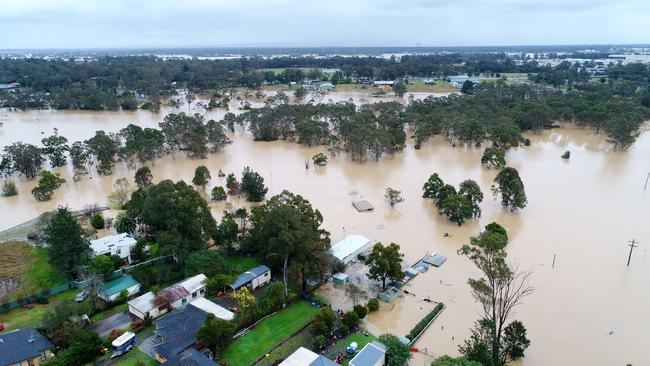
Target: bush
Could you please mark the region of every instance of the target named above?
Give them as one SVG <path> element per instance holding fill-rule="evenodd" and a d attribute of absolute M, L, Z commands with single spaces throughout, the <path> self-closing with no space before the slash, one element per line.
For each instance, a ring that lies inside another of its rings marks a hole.
<path fill-rule="evenodd" d="M 97 334 L 89 331 L 79 331 L 72 336 L 69 347 L 63 351 L 58 353 L 55 358 L 47 363 L 48 366 L 59 366 L 82 365 L 92 362 L 100 353 L 101 348 L 103 347 L 103 342 Z"/>
<path fill-rule="evenodd" d="M 324 153 L 321 153 L 314 155 L 312 158 L 313 163 L 318 166 L 323 166 L 327 165 L 328 159 L 327 155 L 323 154 Z"/>
<path fill-rule="evenodd" d="M 410 340 L 414 340 L 425 328 L 430 321 L 439 313 L 441 312 L 444 307 L 443 303 L 438 303 L 431 312 L 424 317 L 409 333 L 406 337 Z"/>
<path fill-rule="evenodd" d="M 125 303 L 128 299 L 129 294 L 128 291 L 129 290 L 123 289 L 119 294 L 116 301 L 121 304 L 121 303 Z"/>
<path fill-rule="evenodd" d="M 358 325 L 359 319 L 359 318 L 356 312 L 352 311 L 349 311 L 344 314 L 342 322 L 350 328 L 348 329 L 353 329 Z"/>
<path fill-rule="evenodd" d="M 110 257 L 103 255 L 99 256 L 93 257 L 89 265 L 90 270 L 97 274 L 106 275 L 111 273 L 116 269 Z"/>
<path fill-rule="evenodd" d="M 4 197 L 8 197 L 15 196 L 19 193 L 18 192 L 16 185 L 13 181 L 9 180 L 6 180 L 3 182 L 1 194 Z"/>
<path fill-rule="evenodd" d="M 211 197 L 213 201 L 221 201 L 226 200 L 227 197 L 226 192 L 224 188 L 220 186 L 216 186 L 212 189 L 211 193 Z"/>
<path fill-rule="evenodd" d="M 362 305 L 355 305 L 353 309 L 353 310 L 357 315 L 359 319 L 363 319 L 367 315 L 368 311 L 366 307 Z"/>
<path fill-rule="evenodd" d="M 321 349 L 325 346 L 327 342 L 327 338 L 326 337 L 322 335 L 318 335 L 313 339 L 312 344 L 313 348 L 320 349 Z"/>
<path fill-rule="evenodd" d="M 373 298 L 369 300 L 367 304 L 367 308 L 369 312 L 373 312 L 378 310 L 380 305 L 379 302 L 380 301 L 376 298 Z"/>
<path fill-rule="evenodd" d="M 284 285 L 278 281 L 274 281 L 269 284 L 262 292 L 257 299 L 258 306 L 263 313 L 267 314 L 281 309 L 284 303 L 286 302 L 284 290 Z"/>
<path fill-rule="evenodd" d="M 193 253 L 188 256 L 185 262 L 184 271 L 187 277 L 196 275 L 202 273 L 208 277 L 212 277 L 218 274 L 231 274 L 227 267 L 222 254 L 217 251 L 211 250 L 201 250 Z"/>
<path fill-rule="evenodd" d="M 109 342 L 111 342 L 126 332 L 126 330 L 124 329 L 113 329 L 109 334 L 107 338 L 108 338 Z"/>
<path fill-rule="evenodd" d="M 345 335 L 349 334 L 350 330 L 348 326 L 344 324 L 342 324 L 339 328 L 339 332 L 341 336 L 345 336 Z"/>
<path fill-rule="evenodd" d="M 105 221 L 103 217 L 100 213 L 97 213 L 91 217 L 90 223 L 93 228 L 97 230 L 102 229 L 105 227 Z"/>

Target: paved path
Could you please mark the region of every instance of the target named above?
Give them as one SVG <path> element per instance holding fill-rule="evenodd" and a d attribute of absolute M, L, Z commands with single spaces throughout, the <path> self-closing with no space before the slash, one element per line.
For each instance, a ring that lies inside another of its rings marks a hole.
<path fill-rule="evenodd" d="M 106 338 L 112 330 L 117 329 L 124 329 L 129 327 L 132 321 L 127 310 L 107 318 L 95 324 L 90 330 L 102 337 Z"/>

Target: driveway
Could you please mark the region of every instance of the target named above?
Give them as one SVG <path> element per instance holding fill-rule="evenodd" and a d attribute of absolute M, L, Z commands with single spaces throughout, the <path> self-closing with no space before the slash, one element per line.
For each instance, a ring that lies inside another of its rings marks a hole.
<path fill-rule="evenodd" d="M 96 333 L 101 337 L 107 338 L 111 331 L 115 329 L 123 329 L 127 328 L 131 325 L 132 321 L 127 310 L 107 318 L 95 324 L 90 330 Z"/>

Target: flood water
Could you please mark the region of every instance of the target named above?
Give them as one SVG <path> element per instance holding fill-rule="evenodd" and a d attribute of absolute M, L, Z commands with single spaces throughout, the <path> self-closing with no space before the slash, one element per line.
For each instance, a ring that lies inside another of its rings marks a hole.
<path fill-rule="evenodd" d="M 645 173 L 650 171 L 650 132 L 645 131 L 627 152 L 613 152 L 604 138 L 589 131 L 568 127 L 529 135 L 533 146 L 508 153 L 508 164 L 519 170 L 525 186 L 529 204 L 523 211 L 512 214 L 491 197 L 489 189 L 496 172 L 480 167 L 481 150 L 450 146 L 440 139 L 433 139 L 417 151 L 410 143 L 405 151 L 377 162 L 359 164 L 349 161 L 343 155 L 332 158 L 326 167 L 305 170 L 304 160 L 325 149 L 318 147 L 308 148 L 285 142 L 254 142 L 249 134 L 240 129 L 232 136 L 233 144 L 204 160 L 189 160 L 179 155 L 158 160 L 151 168 L 156 181 L 167 178 L 191 181 L 196 166 L 205 164 L 214 176 L 209 186 L 224 185 L 224 180 L 216 177 L 218 169 L 239 174 L 245 166 L 250 166 L 264 176 L 271 195 L 286 189 L 304 196 L 324 214 L 324 226 L 331 232 L 333 241 L 355 232 L 376 240 L 401 244 L 407 262 L 413 263 L 429 251 L 437 251 L 449 258 L 444 265 L 415 277 L 408 290 L 417 296 L 403 298 L 369 316 L 366 325 L 374 333 L 391 332 L 403 337 L 432 307 L 420 299 L 426 297 L 446 303 L 447 308 L 416 345 L 433 354 L 457 354 L 457 345 L 467 337 L 474 321 L 480 316 L 479 308 L 470 294 L 467 279 L 478 274 L 471 263 L 455 252 L 486 224 L 495 221 L 509 229 L 509 261 L 524 270 L 533 270 L 532 283 L 536 290 L 517 311 L 516 317 L 525 323 L 532 343 L 522 364 L 529 366 L 558 365 L 650 365 L 650 353 L 645 347 L 650 339 L 645 329 L 650 320 L 650 259 L 647 254 L 650 243 L 650 190 L 643 192 Z M 71 141 L 88 138 L 97 130 L 116 131 L 130 123 L 155 127 L 165 114 L 155 115 L 148 112 L 57 112 L 31 111 L 1 113 L 0 146 L 16 141 L 37 142 L 55 127 Z M 115 179 L 127 177 L 132 181 L 134 171 L 118 164 L 110 177 L 100 177 L 94 173 L 78 182 L 73 182 L 70 165 L 57 170 L 68 180 L 47 203 L 36 202 L 29 192 L 36 182 L 17 179 L 19 196 L 0 199 L 0 229 L 6 229 L 62 204 L 77 209 L 92 203 L 103 205 Z M 422 184 L 432 172 L 438 172 L 445 181 L 456 186 L 464 179 L 476 179 L 485 194 L 482 217 L 458 227 L 438 215 L 431 202 L 420 197 Z M 382 199 L 387 186 L 401 190 L 406 201 L 392 209 Z M 374 213 L 357 213 L 350 202 L 360 196 L 375 205 Z M 634 238 L 640 243 L 633 253 L 630 267 L 626 266 L 628 251 L 627 242 Z M 427 365 L 429 360 L 419 355 L 412 361 L 412 365 Z M 224 204 L 211 204 L 216 216 L 224 209 Z M 572 152 L 570 161 L 559 158 L 566 149 Z M 208 118 L 219 118 L 219 113 L 208 114 Z M 557 261 L 552 269 L 553 255 Z"/>

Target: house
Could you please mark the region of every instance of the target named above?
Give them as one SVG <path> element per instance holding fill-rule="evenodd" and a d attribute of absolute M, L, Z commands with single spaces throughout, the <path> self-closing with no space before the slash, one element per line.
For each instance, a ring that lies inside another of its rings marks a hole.
<path fill-rule="evenodd" d="M 269 283 L 271 279 L 271 273 L 269 268 L 265 265 L 261 265 L 244 272 L 229 286 L 234 292 L 245 286 L 251 290 L 255 290 L 256 288 L 261 287 Z"/>
<path fill-rule="evenodd" d="M 324 92 L 331 91 L 335 89 L 335 85 L 330 82 L 326 81 L 307 81 L 302 84 L 301 88 L 303 89 L 310 90 L 318 90 L 322 92 Z"/>
<path fill-rule="evenodd" d="M 286 359 L 279 364 L 279 366 L 338 366 L 338 364 L 323 356 L 313 352 L 303 347 L 301 347 L 294 352 Z"/>
<path fill-rule="evenodd" d="M 131 261 L 131 249 L 136 246 L 137 241 L 125 233 L 124 233 L 96 239 L 91 241 L 91 246 L 94 256 L 105 255 L 111 256 L 116 255 L 130 263 Z"/>
<path fill-rule="evenodd" d="M 101 291 L 99 292 L 98 297 L 106 301 L 115 301 L 119 297 L 121 292 L 125 290 L 127 291 L 128 296 L 132 296 L 140 291 L 140 283 L 133 277 L 129 275 L 121 276 L 114 280 L 108 282 L 104 284 Z"/>
<path fill-rule="evenodd" d="M 234 313 L 219 305 L 203 297 L 200 297 L 190 302 L 190 304 L 206 312 L 215 315 L 215 317 L 225 320 L 230 320 L 234 319 L 235 315 Z"/>
<path fill-rule="evenodd" d="M 198 275 L 188 278 L 169 287 L 161 291 L 155 296 L 152 292 L 148 292 L 128 302 L 129 312 L 137 318 L 144 319 L 147 314 L 154 319 L 166 312 L 168 308 L 176 309 L 181 307 L 195 299 L 204 297 L 206 292 L 206 283 L 207 277 L 203 273 Z M 160 299 L 159 303 L 156 305 L 156 296 Z"/>
<path fill-rule="evenodd" d="M 158 362 L 163 363 L 183 358 L 183 354 L 187 355 L 187 351 L 196 347 L 198 341 L 195 334 L 204 323 L 209 312 L 220 318 L 229 320 L 234 318 L 234 314 L 207 299 L 201 298 L 154 321 L 156 328 L 154 342 L 156 345 L 152 350 L 155 358 Z M 171 363 L 171 365 L 204 365 L 200 363 Z M 204 310 L 203 308 L 209 308 L 209 311 Z M 198 357 L 195 353 L 192 358 Z M 221 317 L 225 314 L 226 318 Z M 213 311 L 217 311 L 216 315 Z"/>
<path fill-rule="evenodd" d="M 350 366 L 385 366 L 385 360 L 386 348 L 383 344 L 376 341 L 367 344 L 349 363 Z"/>
<path fill-rule="evenodd" d="M 360 254 L 370 249 L 372 241 L 364 236 L 355 234 L 356 235 L 350 235 L 338 242 L 332 245 L 330 251 L 331 255 L 343 263 L 346 264 L 355 259 Z"/>
<path fill-rule="evenodd" d="M 0 365 L 5 366 L 39 366 L 47 360 L 53 358 L 52 350 L 54 350 L 54 345 L 44 336 L 34 328 L 27 328 L 23 329 L 18 329 L 5 333 L 0 333 Z"/>
<path fill-rule="evenodd" d="M 379 80 L 373 82 L 373 86 L 377 87 L 378 86 L 390 86 L 390 87 L 394 86 L 395 82 L 396 81 L 388 80 Z"/>
<path fill-rule="evenodd" d="M 156 327 L 155 332 L 154 344 L 157 344 L 152 350 L 154 357 L 158 362 L 163 363 L 172 359 L 184 351 L 192 347 L 197 343 L 196 332 L 204 323 L 207 316 L 206 312 L 192 305 L 188 305 L 180 309 L 169 313 L 154 321 Z"/>
<path fill-rule="evenodd" d="M 193 348 L 189 348 L 189 349 L 181 353 L 170 358 L 165 362 L 165 366 L 218 366 L 218 364 L 197 350 Z"/>

